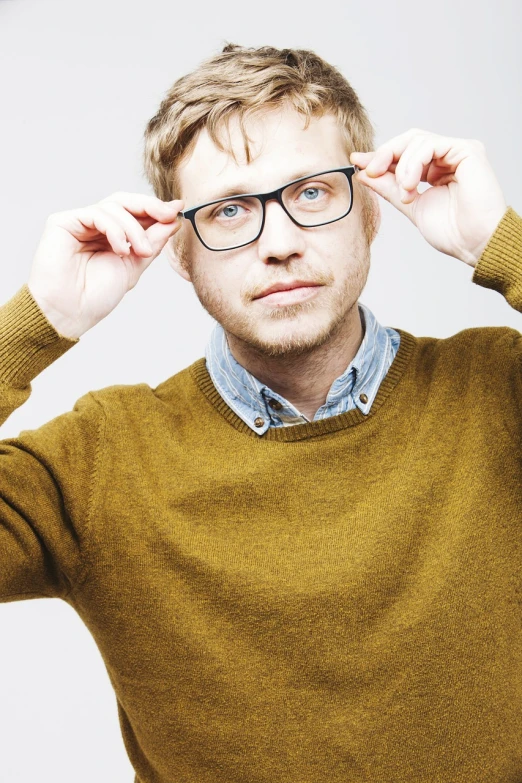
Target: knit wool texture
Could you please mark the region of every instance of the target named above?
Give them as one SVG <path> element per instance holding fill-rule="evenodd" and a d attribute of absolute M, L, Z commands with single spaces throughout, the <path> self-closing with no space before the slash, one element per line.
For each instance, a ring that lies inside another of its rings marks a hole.
<path fill-rule="evenodd" d="M 521 499 L 522 335 L 511 327 L 468 328 L 448 338 L 416 337 L 400 328 L 401 344 L 367 417 L 357 409 L 319 421 L 269 430 L 261 439 L 230 409 L 213 386 L 203 358 L 158 385 L 116 385 L 84 394 L 71 410 L 32 430 L 0 442 L 0 602 L 47 597 L 63 599 L 77 612 L 95 640 L 116 693 L 122 736 L 138 783 L 513 783 L 522 780 L 522 548 Z M 0 418 L 2 422 L 30 396 L 32 379 L 79 342 L 57 334 L 24 285 L 0 310 Z M 522 218 L 509 206 L 479 260 L 471 281 L 498 291 L 515 310 L 522 312 Z"/>

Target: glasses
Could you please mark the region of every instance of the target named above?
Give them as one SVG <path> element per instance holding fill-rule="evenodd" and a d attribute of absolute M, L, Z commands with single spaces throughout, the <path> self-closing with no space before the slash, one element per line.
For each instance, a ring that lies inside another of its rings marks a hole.
<path fill-rule="evenodd" d="M 276 200 L 294 223 L 300 227 L 311 228 L 326 225 L 342 219 L 350 213 L 353 202 L 352 176 L 360 167 L 351 165 L 321 172 L 294 180 L 271 192 L 230 196 L 197 206 L 179 213 L 191 222 L 198 238 L 207 249 L 217 251 L 236 249 L 256 241 L 262 233 L 265 221 L 265 204 L 271 200 Z"/>

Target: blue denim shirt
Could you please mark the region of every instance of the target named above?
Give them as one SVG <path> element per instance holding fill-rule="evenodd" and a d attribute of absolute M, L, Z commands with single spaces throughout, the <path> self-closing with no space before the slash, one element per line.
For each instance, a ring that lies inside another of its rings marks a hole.
<path fill-rule="evenodd" d="M 310 421 L 286 399 L 269 388 L 238 363 L 231 353 L 224 329 L 216 323 L 206 348 L 205 355 L 207 369 L 217 390 L 232 410 L 260 436 L 271 427 L 280 427 L 303 423 Z M 366 304 L 357 302 L 365 335 L 356 354 L 345 371 L 332 383 L 325 403 L 315 412 L 314 421 L 343 413 L 356 407 L 366 415 L 369 411 L 381 384 L 397 352 L 400 341 L 400 334 L 391 327 L 382 327 Z"/>

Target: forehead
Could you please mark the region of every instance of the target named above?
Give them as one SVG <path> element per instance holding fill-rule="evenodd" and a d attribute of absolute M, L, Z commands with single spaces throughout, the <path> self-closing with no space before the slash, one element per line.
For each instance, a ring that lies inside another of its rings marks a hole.
<path fill-rule="evenodd" d="M 248 164 L 238 118 L 232 118 L 227 130 L 223 129 L 223 140 L 233 149 L 234 155 L 219 149 L 212 140 L 206 129 L 202 129 L 190 154 L 179 165 L 177 174 L 181 192 L 187 207 L 220 197 L 220 192 L 232 190 L 236 193 L 270 190 L 297 177 L 350 163 L 341 130 L 333 114 L 312 118 L 305 129 L 305 118 L 294 109 L 286 108 L 264 112 L 250 118 L 245 122 L 252 159 Z"/>

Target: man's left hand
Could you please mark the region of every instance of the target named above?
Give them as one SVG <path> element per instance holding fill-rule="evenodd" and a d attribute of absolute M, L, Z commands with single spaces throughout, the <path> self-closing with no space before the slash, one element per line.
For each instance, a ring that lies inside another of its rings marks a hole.
<path fill-rule="evenodd" d="M 484 145 L 479 140 L 448 137 L 414 128 L 383 144 L 374 151 L 365 153 L 355 152 L 350 155 L 350 162 L 363 169 L 355 175 L 357 180 L 384 198 L 410 219 L 429 243 L 439 251 L 459 259 L 474 268 L 508 207 L 497 179 L 487 158 Z M 420 182 L 427 182 L 433 186 L 419 193 L 417 189 Z"/>

